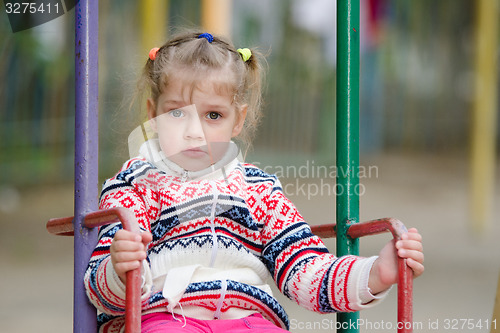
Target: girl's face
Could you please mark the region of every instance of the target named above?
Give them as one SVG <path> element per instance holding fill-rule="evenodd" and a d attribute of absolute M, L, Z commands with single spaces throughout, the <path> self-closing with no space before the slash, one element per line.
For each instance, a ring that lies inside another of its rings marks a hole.
<path fill-rule="evenodd" d="M 233 103 L 233 96 L 218 89 L 213 76 L 209 76 L 194 88 L 179 76 L 170 79 L 167 86 L 159 97 L 156 104 L 150 98 L 147 103 L 148 115 L 154 129 L 158 135 L 160 146 L 164 154 L 172 161 L 184 169 L 190 171 L 198 171 L 208 167 L 222 158 L 228 146 L 229 141 L 241 132 L 246 114 L 246 105 L 238 110 Z"/>

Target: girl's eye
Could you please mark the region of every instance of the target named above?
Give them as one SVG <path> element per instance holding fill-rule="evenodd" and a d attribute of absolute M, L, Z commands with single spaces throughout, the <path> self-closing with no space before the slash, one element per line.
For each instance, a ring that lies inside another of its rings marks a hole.
<path fill-rule="evenodd" d="M 212 111 L 207 114 L 207 117 L 211 120 L 216 120 L 220 118 L 222 116 L 217 112 Z"/>
<path fill-rule="evenodd" d="M 169 111 L 169 114 L 174 117 L 177 118 L 179 118 L 183 116 L 183 112 L 180 110 L 177 109 Z"/>

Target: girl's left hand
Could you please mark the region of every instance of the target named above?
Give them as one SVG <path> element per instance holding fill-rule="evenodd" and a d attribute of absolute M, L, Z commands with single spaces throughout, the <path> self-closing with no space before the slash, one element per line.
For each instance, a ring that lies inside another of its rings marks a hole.
<path fill-rule="evenodd" d="M 379 254 L 379 258 L 374 263 L 371 270 L 368 284 L 372 293 L 376 294 L 387 289 L 392 285 L 397 282 L 398 276 L 398 265 L 397 260 L 398 256 L 407 259 L 407 264 L 413 271 L 414 277 L 420 276 L 424 271 L 424 258 L 422 241 L 422 237 L 415 228 L 410 228 L 407 233 L 402 235 L 401 240 L 397 241 L 394 247 L 394 241 L 391 241 L 383 247 Z"/>

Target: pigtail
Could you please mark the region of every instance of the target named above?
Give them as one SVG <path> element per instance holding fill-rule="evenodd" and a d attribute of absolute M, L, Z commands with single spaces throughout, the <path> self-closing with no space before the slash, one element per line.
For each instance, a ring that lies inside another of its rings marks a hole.
<path fill-rule="evenodd" d="M 241 88 L 245 103 L 248 104 L 248 110 L 245 122 L 245 130 L 240 134 L 241 140 L 249 145 L 253 138 L 260 122 L 262 115 L 261 109 L 262 99 L 262 88 L 265 72 L 263 66 L 265 63 L 264 58 L 256 49 L 242 48 L 236 50 L 245 67 L 244 82 Z"/>

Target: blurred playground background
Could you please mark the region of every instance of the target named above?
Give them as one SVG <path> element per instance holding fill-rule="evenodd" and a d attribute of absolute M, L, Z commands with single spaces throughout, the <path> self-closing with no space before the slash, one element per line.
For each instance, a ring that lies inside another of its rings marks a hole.
<path fill-rule="evenodd" d="M 361 220 L 390 216 L 399 218 L 408 226 L 415 226 L 423 233 L 426 258 L 426 273 L 415 282 L 414 318 L 417 332 L 444 331 L 446 320 L 459 320 L 458 332 L 487 332 L 486 326 L 492 319 L 500 264 L 499 119 L 499 0 L 361 0 L 360 146 L 362 167 Z M 335 0 L 146 0 L 100 0 L 99 54 L 100 182 L 113 174 L 128 157 L 127 136 L 143 117 L 139 106 L 131 103 L 135 83 L 150 48 L 160 45 L 176 27 L 204 26 L 229 35 L 237 47 L 259 47 L 269 62 L 263 121 L 248 159 L 279 174 L 288 194 L 312 225 L 335 221 L 335 211 L 332 172 L 325 173 L 335 162 L 335 45 L 336 41 Z M 73 215 L 74 93 L 74 9 L 59 18 L 29 30 L 13 33 L 4 8 L 0 6 L 0 280 L 0 332 L 70 332 L 72 311 L 72 239 L 48 235 L 44 226 L 48 218 Z M 335 316 L 321 317 L 287 304 L 294 332 L 331 331 L 324 319 L 333 320 Z M 373 323 L 395 322 L 396 304 L 394 291 L 383 304 L 360 315 Z M 361 254 L 372 255 L 389 239 L 386 235 L 361 240 Z M 475 319 L 474 329 L 461 326 L 463 320 Z M 334 251 L 334 239 L 326 243 Z"/>

